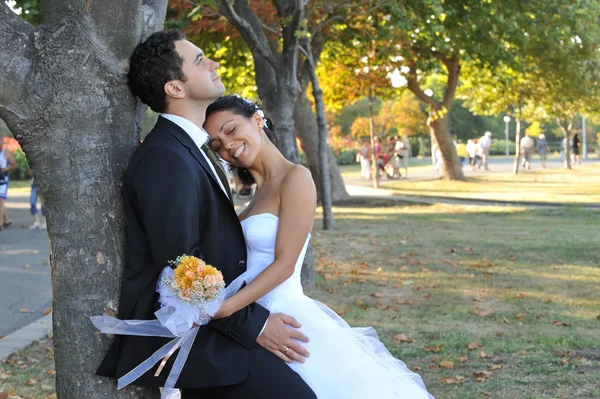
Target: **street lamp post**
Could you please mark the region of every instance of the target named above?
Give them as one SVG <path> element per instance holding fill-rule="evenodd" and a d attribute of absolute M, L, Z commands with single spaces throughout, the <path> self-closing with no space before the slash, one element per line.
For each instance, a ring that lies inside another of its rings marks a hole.
<path fill-rule="evenodd" d="M 505 123 L 505 149 L 506 157 L 509 158 L 509 123 L 511 119 L 509 116 L 505 116 L 503 119 Z"/>

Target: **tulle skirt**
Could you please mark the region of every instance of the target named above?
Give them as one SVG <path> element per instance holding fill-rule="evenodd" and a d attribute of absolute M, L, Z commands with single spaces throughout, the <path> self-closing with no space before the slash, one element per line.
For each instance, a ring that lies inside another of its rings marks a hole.
<path fill-rule="evenodd" d="M 280 312 L 294 317 L 302 326 L 299 330 L 309 338 L 310 342 L 301 344 L 311 353 L 304 364 L 296 362 L 289 364 L 313 390 L 319 399 L 427 399 L 434 398 L 427 391 L 419 375 L 410 371 L 403 362 L 393 357 L 381 342 L 373 328 L 352 328 L 333 311 L 323 304 L 303 295 L 292 295 L 271 300 L 264 299 L 257 301 L 273 313 Z"/>

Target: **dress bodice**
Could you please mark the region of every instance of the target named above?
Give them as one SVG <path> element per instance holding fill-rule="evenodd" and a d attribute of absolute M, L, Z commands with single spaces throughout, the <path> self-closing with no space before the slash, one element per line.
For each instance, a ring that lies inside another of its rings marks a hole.
<path fill-rule="evenodd" d="M 274 261 L 275 255 L 275 247 L 277 235 L 279 218 L 271 213 L 263 213 L 254 215 L 248 217 L 241 222 L 247 247 L 247 282 L 251 281 Z M 262 299 L 267 301 L 283 297 L 299 295 L 303 295 L 301 283 L 301 271 L 304 258 L 310 238 L 309 234 L 295 264 L 293 274 L 285 281 L 269 293 Z"/>

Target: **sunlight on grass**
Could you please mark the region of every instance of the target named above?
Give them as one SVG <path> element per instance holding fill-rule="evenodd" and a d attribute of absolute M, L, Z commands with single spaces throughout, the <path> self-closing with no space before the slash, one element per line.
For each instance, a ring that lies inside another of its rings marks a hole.
<path fill-rule="evenodd" d="M 578 209 L 536 210 L 521 208 L 438 205 L 382 206 L 382 202 L 373 207 L 351 201 L 347 206 L 335 206 L 336 231 L 321 231 L 319 219 L 315 225 L 313 245 L 318 286 L 308 294 L 332 306 L 351 324 L 356 326 L 373 325 L 390 350 L 421 374 L 433 395 L 439 398 L 480 398 L 483 391 L 491 392 L 493 397 L 518 398 L 554 398 L 557 391 L 567 398 L 600 398 L 598 389 L 580 389 L 585 386 L 590 387 L 600 379 L 600 350 L 597 339 L 600 323 L 600 250 L 597 245 L 600 240 L 600 213 Z M 465 377 L 464 384 L 446 385 L 441 379 L 457 376 Z M 471 373 L 482 371 L 491 373 L 484 382 L 477 382 Z M 403 334 L 415 342 L 403 343 L 393 340 L 399 334 Z M 454 361 L 453 368 L 440 367 L 443 360 Z M 470 350 L 469 344 L 478 343 L 484 346 Z"/>
<path fill-rule="evenodd" d="M 600 203 L 600 165 L 587 165 L 569 171 L 556 169 L 538 170 L 515 175 L 509 174 L 488 174 L 470 178 L 465 182 L 435 180 L 410 182 L 412 181 L 397 181 L 389 184 L 386 188 L 394 190 L 399 194 L 429 196 L 452 198 L 476 198 L 492 200 L 548 202 L 585 203 Z"/>

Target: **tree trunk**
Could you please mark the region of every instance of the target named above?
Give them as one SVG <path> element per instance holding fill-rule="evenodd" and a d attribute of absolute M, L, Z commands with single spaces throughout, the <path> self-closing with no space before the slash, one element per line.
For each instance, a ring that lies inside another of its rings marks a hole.
<path fill-rule="evenodd" d="M 298 136 L 300 140 L 310 169 L 317 188 L 318 197 L 321 198 L 321 180 L 319 176 L 319 152 L 318 147 L 319 143 L 317 134 L 318 128 L 315 116 L 312 110 L 312 106 L 308 97 L 304 90 L 298 98 L 294 112 L 294 119 L 296 126 Z M 344 181 L 335 157 L 331 148 L 327 145 L 327 151 L 329 167 L 331 187 L 331 197 L 333 202 L 347 199 L 349 195 L 346 190 Z"/>
<path fill-rule="evenodd" d="M 323 229 L 326 230 L 333 228 L 334 222 L 332 208 L 330 176 L 328 157 L 328 152 L 329 148 L 327 144 L 328 132 L 326 123 L 325 108 L 323 100 L 323 93 L 320 87 L 312 52 L 308 43 L 305 47 L 305 52 L 308 62 L 308 68 L 311 79 L 315 104 L 315 108 L 317 119 L 319 143 L 318 147 L 319 161 L 320 169 L 319 167 L 320 180 L 322 189 L 321 202 L 323 210 Z"/>
<path fill-rule="evenodd" d="M 379 171 L 377 161 L 377 156 L 375 152 L 375 143 L 374 120 L 374 112 L 373 108 L 374 106 L 373 102 L 374 100 L 372 92 L 372 87 L 370 87 L 368 101 L 369 99 L 369 126 L 371 149 L 372 149 L 371 154 L 372 152 L 371 161 L 371 165 L 373 169 L 373 188 L 379 188 Z"/>
<path fill-rule="evenodd" d="M 444 117 L 433 120 L 430 122 L 435 138 L 437 145 L 441 152 L 443 164 L 443 178 L 446 180 L 466 180 L 456 152 L 456 150 L 448 126 L 447 113 Z"/>
<path fill-rule="evenodd" d="M 519 171 L 520 161 L 520 155 L 521 151 L 520 147 L 521 133 L 521 109 L 519 105 L 517 117 L 515 119 L 516 125 L 516 129 L 515 146 L 516 150 L 513 167 L 513 174 L 517 175 Z"/>
<path fill-rule="evenodd" d="M 125 228 L 121 192 L 122 178 L 130 156 L 138 143 L 144 107 L 139 106 L 125 85 L 127 59 L 144 33 L 144 21 L 150 24 L 145 32 L 162 28 L 167 1 L 148 2 L 141 8 L 137 2 L 110 0 L 100 3 L 92 2 L 82 8 L 76 0 L 42 2 L 43 25 L 35 29 L 14 17 L 4 2 L 0 2 L 0 68 L 4 71 L 0 78 L 0 113 L 26 153 L 47 213 L 53 299 L 53 321 L 57 396 L 62 399 L 99 398 L 158 398 L 158 390 L 130 388 L 117 392 L 114 380 L 98 377 L 94 374 L 112 339 L 96 332 L 88 318 L 93 315 L 116 314 L 123 266 Z M 120 29 L 126 23 L 130 30 Z"/>
<path fill-rule="evenodd" d="M 423 135 L 420 134 L 418 138 L 419 144 L 419 157 L 422 159 L 426 156 L 425 151 L 425 144 Z"/>
<path fill-rule="evenodd" d="M 315 282 L 314 259 L 312 255 L 312 243 L 310 240 L 308 245 L 305 258 L 303 262 L 301 273 L 301 282 L 303 289 L 310 289 L 314 288 L 316 284 Z"/>

